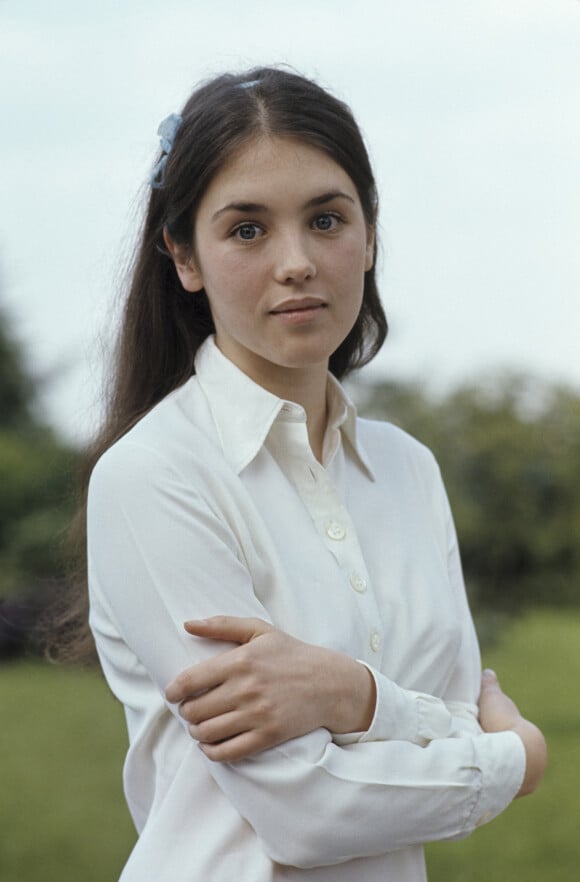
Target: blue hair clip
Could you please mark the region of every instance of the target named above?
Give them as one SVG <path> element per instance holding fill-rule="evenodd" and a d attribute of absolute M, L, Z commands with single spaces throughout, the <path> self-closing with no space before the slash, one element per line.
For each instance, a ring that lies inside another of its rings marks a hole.
<path fill-rule="evenodd" d="M 183 118 L 179 114 L 172 113 L 162 121 L 158 128 L 157 134 L 159 135 L 161 149 L 163 154 L 153 169 L 150 179 L 150 186 L 154 189 L 158 189 L 164 186 L 165 172 L 168 157 L 173 147 L 175 138 L 183 122 Z"/>
<path fill-rule="evenodd" d="M 256 79 L 252 80 L 243 82 L 237 84 L 238 87 L 244 89 L 249 89 L 257 85 L 261 82 L 260 79 Z"/>

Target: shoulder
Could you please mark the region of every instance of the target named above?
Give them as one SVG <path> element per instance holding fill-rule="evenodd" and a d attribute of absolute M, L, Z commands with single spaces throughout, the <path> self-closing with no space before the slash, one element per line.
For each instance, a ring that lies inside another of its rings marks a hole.
<path fill-rule="evenodd" d="M 397 465 L 415 469 L 431 475 L 438 474 L 439 470 L 434 456 L 430 449 L 417 439 L 399 427 L 387 421 L 373 420 L 358 417 L 357 422 L 357 435 L 369 456 L 374 468 L 380 471 L 385 467 L 392 467 Z"/>
<path fill-rule="evenodd" d="M 431 513 L 435 522 L 446 524 L 448 517 L 448 504 L 446 491 L 438 464 L 431 450 L 421 442 L 402 429 L 386 421 L 359 419 L 357 423 L 357 433 L 371 465 L 378 488 L 397 500 L 401 509 L 410 506 L 415 513 L 420 510 Z"/>
<path fill-rule="evenodd" d="M 179 482 L 187 476 L 187 481 L 193 485 L 199 484 L 208 470 L 214 473 L 225 467 L 205 397 L 200 393 L 195 375 L 185 384 L 167 396 L 100 457 L 92 472 L 89 489 L 93 493 L 97 487 L 104 487 L 110 492 L 124 493 L 131 492 L 141 497 L 146 489 L 171 480 Z"/>

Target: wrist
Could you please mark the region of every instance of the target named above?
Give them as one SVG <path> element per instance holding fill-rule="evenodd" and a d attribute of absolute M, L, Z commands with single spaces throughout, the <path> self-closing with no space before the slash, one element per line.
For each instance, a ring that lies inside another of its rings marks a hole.
<path fill-rule="evenodd" d="M 365 665 L 345 655 L 341 655 L 335 669 L 337 676 L 337 691 L 329 708 L 329 718 L 327 728 L 337 734 L 344 734 L 358 732 L 365 732 L 369 729 L 374 717 L 376 705 L 376 687 L 373 675 Z"/>

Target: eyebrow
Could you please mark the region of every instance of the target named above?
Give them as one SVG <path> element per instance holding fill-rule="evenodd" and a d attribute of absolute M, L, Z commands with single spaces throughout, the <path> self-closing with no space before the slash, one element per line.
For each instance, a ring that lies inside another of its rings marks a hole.
<path fill-rule="evenodd" d="M 216 221 L 221 215 L 229 211 L 236 211 L 240 213 L 263 213 L 268 211 L 268 206 L 258 203 L 237 201 L 228 204 L 214 213 L 211 219 L 212 223 Z M 344 192 L 339 190 L 335 190 L 324 193 L 309 200 L 304 206 L 305 209 L 320 206 L 337 199 L 341 198 L 355 204 L 355 200 L 351 196 Z"/>

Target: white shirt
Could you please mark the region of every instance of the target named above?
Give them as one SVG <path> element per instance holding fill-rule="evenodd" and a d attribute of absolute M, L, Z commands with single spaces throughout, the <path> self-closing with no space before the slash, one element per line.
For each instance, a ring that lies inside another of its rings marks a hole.
<path fill-rule="evenodd" d="M 91 622 L 104 671 L 112 690 L 125 706 L 130 743 L 124 774 L 126 797 L 140 837 L 122 875 L 122 882 L 387 882 L 418 882 L 425 879 L 422 842 L 462 837 L 503 810 L 520 788 L 525 768 L 524 746 L 516 733 L 482 734 L 476 720 L 481 660 L 464 590 L 454 526 L 437 466 L 426 448 L 392 425 L 359 419 L 340 385 L 329 375 L 329 420 L 321 466 L 309 447 L 304 409 L 264 390 L 228 361 L 209 338 L 198 353 L 195 376 L 159 404 L 101 458 L 91 478 L 88 515 Z M 185 634 L 183 621 L 216 614 L 261 617 L 303 640 L 344 652 L 368 665 L 377 683 L 377 712 L 368 732 L 339 737 L 321 729 L 235 764 L 213 763 L 203 756 L 174 707 L 164 702 L 164 688 L 183 669 L 228 647 Z"/>

